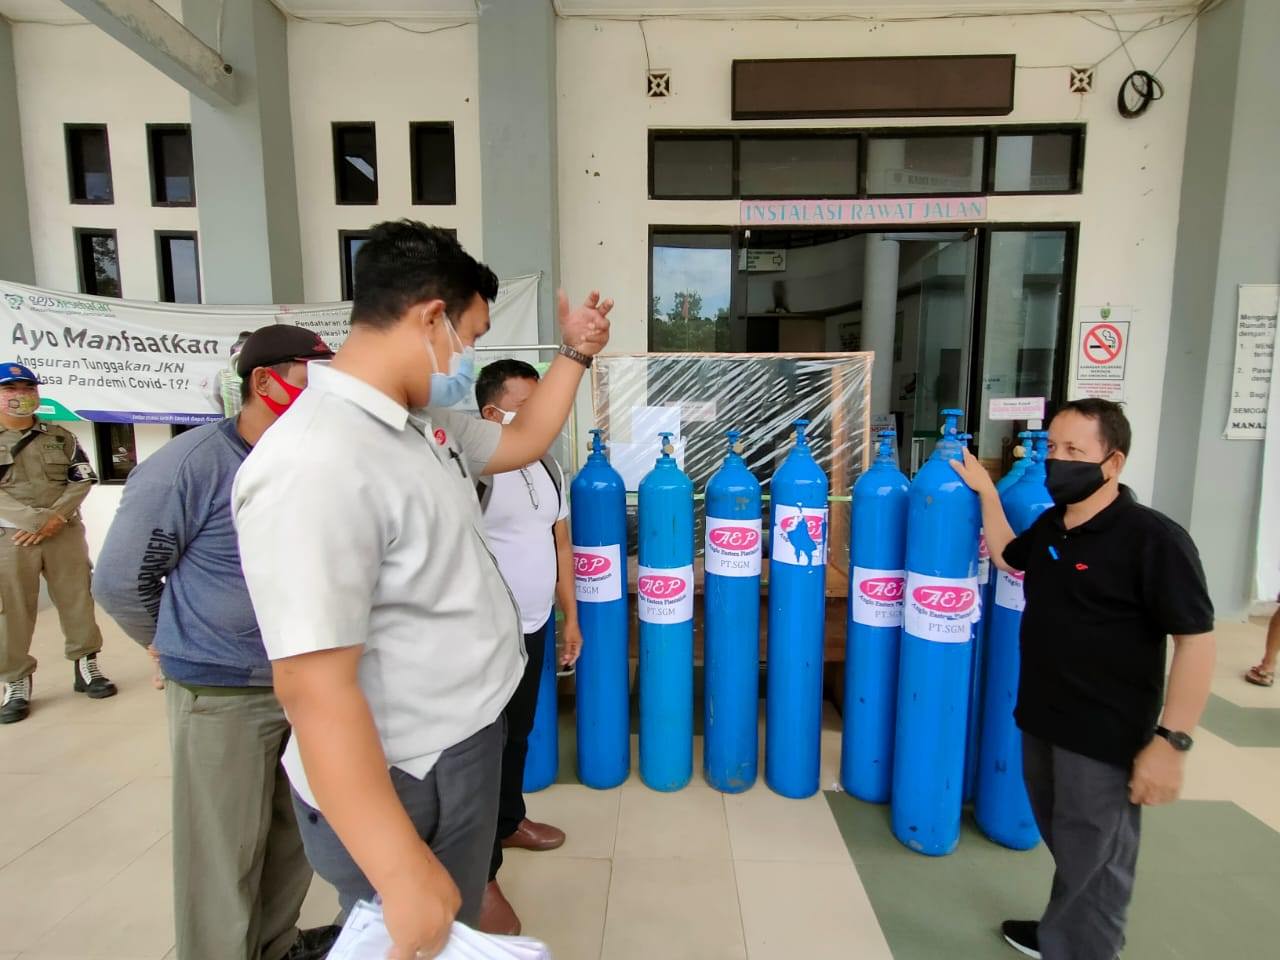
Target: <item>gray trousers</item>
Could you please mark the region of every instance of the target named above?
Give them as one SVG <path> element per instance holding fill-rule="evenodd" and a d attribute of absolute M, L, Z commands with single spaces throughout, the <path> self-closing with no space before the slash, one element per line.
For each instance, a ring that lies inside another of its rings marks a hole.
<path fill-rule="evenodd" d="M 273 692 L 221 695 L 197 694 L 170 680 L 166 685 L 173 772 L 173 856 L 177 958 L 187 960 L 282 960 L 296 939 L 299 913 L 312 879 L 295 820 L 288 782 L 279 762 L 290 727 Z"/>
<path fill-rule="evenodd" d="M 1128 802 L 1130 770 L 1091 759 L 1023 734 L 1023 772 L 1036 822 L 1056 865 L 1050 899 L 1039 925 L 1039 946 L 1044 960 L 1115 960 L 1123 947 L 1127 910 L 1133 890 L 1140 835 L 1140 807 Z"/>
<path fill-rule="evenodd" d="M 394 767 L 390 771 L 392 782 L 399 798 L 419 834 L 452 877 L 461 892 L 462 904 L 457 920 L 474 926 L 478 919 L 495 834 L 505 725 L 501 718 L 468 739 L 446 750 L 430 773 L 420 780 Z M 304 802 L 294 791 L 293 800 L 307 857 L 315 871 L 338 890 L 341 911 L 337 923 L 342 921 L 359 900 L 373 900 L 375 891 L 322 814 Z"/>

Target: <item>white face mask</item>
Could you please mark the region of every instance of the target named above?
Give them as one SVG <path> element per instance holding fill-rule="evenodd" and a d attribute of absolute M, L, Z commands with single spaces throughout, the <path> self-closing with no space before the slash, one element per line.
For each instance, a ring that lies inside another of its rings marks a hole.
<path fill-rule="evenodd" d="M 502 414 L 502 425 L 509 425 L 514 419 L 516 415 L 516 411 L 507 411 L 496 407 L 494 408 Z"/>

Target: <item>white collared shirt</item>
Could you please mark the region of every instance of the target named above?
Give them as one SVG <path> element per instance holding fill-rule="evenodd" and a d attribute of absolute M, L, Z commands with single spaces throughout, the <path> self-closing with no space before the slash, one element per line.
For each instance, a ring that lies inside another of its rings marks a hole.
<path fill-rule="evenodd" d="M 233 504 L 245 577 L 270 659 L 363 644 L 358 678 L 373 715 L 388 764 L 422 779 L 443 752 L 497 720 L 517 685 L 526 662 L 518 611 L 484 539 L 473 478 L 492 457 L 502 431 L 498 425 L 441 409 L 414 415 L 366 383 L 316 361 L 309 365 L 309 387 L 252 450 L 236 477 Z M 317 806 L 292 737 L 282 762 L 293 786 L 310 805 Z"/>
<path fill-rule="evenodd" d="M 522 629 L 527 637 L 545 626 L 553 611 L 557 578 L 557 560 L 554 527 L 557 522 L 568 518 L 564 476 L 558 462 L 534 462 L 525 468 L 491 476 L 492 490 L 483 511 L 484 528 L 501 573 L 511 589 L 521 613 Z M 555 481 L 547 471 L 553 468 L 558 472 Z"/>

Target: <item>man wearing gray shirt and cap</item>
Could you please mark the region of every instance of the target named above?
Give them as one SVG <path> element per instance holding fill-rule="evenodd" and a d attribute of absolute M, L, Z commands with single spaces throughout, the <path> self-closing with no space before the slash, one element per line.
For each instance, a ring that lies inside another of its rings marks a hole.
<path fill-rule="evenodd" d="M 293 735 L 285 757 L 306 852 L 315 870 L 337 887 L 344 914 L 360 899 L 380 895 L 396 958 L 433 957 L 443 949 L 454 917 L 475 924 L 495 832 L 502 739 L 501 713 L 518 683 L 525 661 L 518 611 L 484 539 L 473 476 L 519 469 L 545 454 L 570 412 L 582 375 L 607 340 L 610 302 L 593 293 L 576 311 L 560 295 L 560 322 L 565 345 L 516 422 L 506 427 L 443 410 L 426 409 L 437 383 L 447 383 L 465 349 L 488 325 L 488 304 L 497 294 L 497 280 L 442 230 L 405 220 L 376 225 L 357 256 L 350 336 L 331 364 L 312 364 L 309 389 L 244 462 L 232 496 L 245 576 Z"/>

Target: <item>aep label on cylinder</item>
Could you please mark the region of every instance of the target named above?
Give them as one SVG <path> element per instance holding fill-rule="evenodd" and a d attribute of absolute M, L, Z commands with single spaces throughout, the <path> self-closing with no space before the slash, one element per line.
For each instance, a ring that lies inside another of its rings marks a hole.
<path fill-rule="evenodd" d="M 762 539 L 762 522 L 760 518 L 750 519 L 726 519 L 707 516 L 706 521 L 704 564 L 705 574 L 732 577 L 755 577 L 761 575 Z"/>
<path fill-rule="evenodd" d="M 1024 575 L 1022 572 L 1012 573 L 1000 570 L 997 577 L 994 601 L 996 605 L 1018 613 L 1025 611 L 1025 598 L 1023 586 Z"/>
<path fill-rule="evenodd" d="M 676 568 L 659 568 L 639 566 L 637 579 L 638 613 L 640 622 L 654 624 L 677 624 L 689 622 L 693 617 L 694 574 L 692 564 Z"/>
<path fill-rule="evenodd" d="M 773 531 L 771 541 L 771 562 L 800 566 L 821 566 L 827 563 L 828 508 L 807 508 L 774 503 L 773 508 Z"/>
<path fill-rule="evenodd" d="M 852 573 L 851 611 L 854 622 L 867 626 L 895 628 L 901 626 L 903 620 L 906 574 L 905 570 L 881 570 L 854 566 Z"/>
<path fill-rule="evenodd" d="M 577 602 L 600 603 L 621 600 L 624 569 L 621 559 L 619 544 L 610 545 L 585 547 L 576 545 L 572 546 L 574 565 L 575 591 Z"/>
<path fill-rule="evenodd" d="M 956 579 L 933 577 L 909 571 L 906 578 L 905 592 L 904 629 L 909 634 L 930 641 L 949 643 L 963 643 L 971 640 L 972 624 L 978 619 L 980 611 L 977 577 Z"/>

